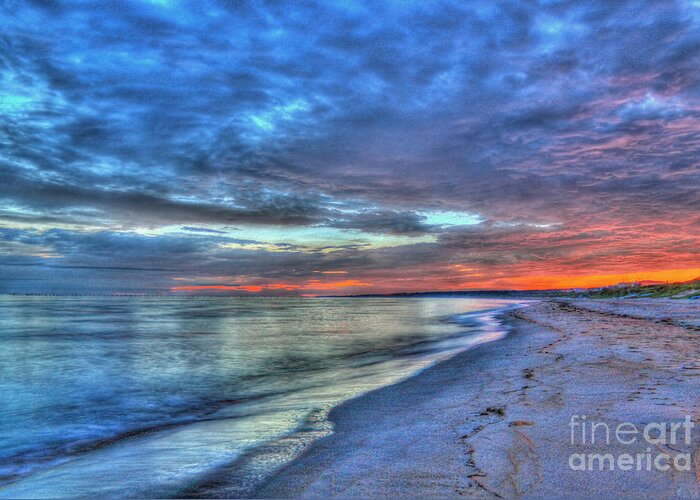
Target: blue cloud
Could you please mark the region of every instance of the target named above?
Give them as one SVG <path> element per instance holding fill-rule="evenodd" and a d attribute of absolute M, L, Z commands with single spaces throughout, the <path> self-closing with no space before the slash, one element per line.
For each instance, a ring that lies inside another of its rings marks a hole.
<path fill-rule="evenodd" d="M 89 256 L 100 249 L 105 265 L 122 257 L 118 246 L 128 240 L 121 232 L 175 225 L 190 233 L 177 244 L 161 235 L 144 242 L 138 257 L 156 261 L 179 248 L 213 266 L 214 247 L 199 248 L 203 236 L 226 236 L 223 227 L 234 223 L 247 231 L 240 240 L 257 241 L 255 227 L 279 227 L 279 241 L 285 241 L 284 227 L 329 227 L 375 235 L 445 234 L 456 239 L 453 224 L 432 223 L 424 214 L 471 214 L 480 221 L 550 223 L 572 228 L 582 225 L 623 224 L 648 214 L 667 219 L 694 212 L 699 197 L 700 55 L 700 15 L 696 1 L 674 0 L 539 2 L 447 1 L 409 4 L 388 2 L 282 3 L 164 0 L 117 2 L 12 2 L 0 8 L 0 21 L 9 40 L 0 53 L 0 222 L 8 227 L 34 228 L 55 253 L 66 250 L 50 227 L 72 230 L 79 226 L 100 236 L 97 248 L 84 240 L 79 248 Z M 15 257 L 27 248 L 10 229 L 1 235 Z M 438 261 L 441 246 L 430 247 L 421 257 L 427 262 Z M 365 254 L 353 248 L 351 260 L 361 267 Z M 250 251 L 267 263 L 264 250 Z M 292 265 L 278 260 L 270 266 Z"/>

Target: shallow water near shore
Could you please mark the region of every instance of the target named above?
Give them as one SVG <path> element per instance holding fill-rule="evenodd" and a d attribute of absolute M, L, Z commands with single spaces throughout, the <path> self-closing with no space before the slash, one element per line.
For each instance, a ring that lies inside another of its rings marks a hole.
<path fill-rule="evenodd" d="M 172 496 L 261 445 L 284 437 L 313 420 L 316 435 L 328 431 L 323 415 L 334 405 L 365 392 L 401 380 L 427 366 L 474 345 L 503 337 L 504 331 L 494 317 L 498 310 L 515 305 L 513 300 L 452 298 L 282 299 L 75 297 L 0 297 L 0 497 L 123 496 Z"/>

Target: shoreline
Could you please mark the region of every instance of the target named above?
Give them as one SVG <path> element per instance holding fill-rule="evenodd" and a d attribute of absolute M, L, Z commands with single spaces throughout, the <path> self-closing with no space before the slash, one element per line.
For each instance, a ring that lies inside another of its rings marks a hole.
<path fill-rule="evenodd" d="M 15 498 L 37 496 L 62 497 L 89 495 L 106 496 L 179 497 L 204 496 L 211 497 L 250 496 L 251 487 L 294 458 L 317 438 L 330 432 L 331 424 L 325 417 L 332 408 L 342 402 L 378 387 L 397 382 L 476 344 L 501 338 L 506 333 L 493 316 L 516 303 L 496 301 L 460 307 L 438 308 L 443 314 L 431 309 L 428 322 L 415 328 L 432 327 L 441 334 L 416 336 L 422 342 L 404 343 L 407 347 L 395 360 L 385 356 L 379 362 L 387 364 L 375 369 L 371 363 L 354 375 L 362 375 L 362 385 L 349 376 L 348 388 L 333 385 L 346 379 L 336 376 L 328 387 L 321 385 L 321 398 L 313 400 L 314 386 L 310 386 L 311 398 L 300 392 L 291 392 L 286 399 L 269 399 L 267 408 L 242 408 L 237 404 L 223 407 L 205 418 L 188 423 L 154 427 L 108 441 L 99 441 L 88 452 L 77 454 L 66 461 L 9 482 L 0 487 L 0 497 Z M 227 489 L 205 494 L 201 486 L 224 475 Z M 101 478 L 97 484 L 93 482 L 95 477 Z M 382 377 L 370 378 L 373 373 Z M 254 424 L 256 418 L 262 423 Z"/>
<path fill-rule="evenodd" d="M 653 306 L 641 317 L 630 314 L 628 302 L 612 305 L 606 300 L 606 312 L 591 310 L 604 302 L 569 299 L 543 301 L 502 314 L 511 331 L 505 338 L 463 351 L 399 383 L 372 391 L 335 407 L 329 415 L 335 431 L 315 441 L 295 459 L 246 495 L 271 498 L 307 496 L 514 497 L 525 495 L 567 496 L 700 497 L 698 471 L 572 471 L 568 461 L 572 453 L 582 451 L 619 453 L 645 451 L 641 443 L 631 447 L 612 442 L 598 447 L 571 442 L 569 422 L 572 415 L 584 415 L 603 423 L 635 422 L 641 425 L 652 421 L 681 420 L 685 414 L 698 419 L 697 395 L 700 391 L 700 366 L 696 370 L 697 334 L 692 327 L 671 321 L 663 304 Z M 687 450 L 700 456 L 696 434 Z M 636 308 L 647 307 L 638 300 L 631 304 Z M 690 314 L 697 314 L 700 308 L 692 308 Z"/>
<path fill-rule="evenodd" d="M 558 299 L 522 301 L 492 309 L 443 317 L 445 322 L 474 327 L 480 322 L 480 334 L 467 344 L 460 344 L 462 336 L 446 337 L 464 348 L 447 353 L 405 378 L 344 400 L 320 407 L 294 428 L 255 445 L 213 467 L 193 469 L 190 482 L 172 480 L 163 490 L 159 481 L 141 483 L 139 493 L 119 489 L 119 475 L 101 466 L 117 457 L 118 463 L 135 450 L 173 465 L 172 438 L 187 452 L 173 470 L 190 470 L 201 450 L 192 439 L 199 428 L 208 442 L 217 429 L 215 421 L 166 433 L 136 436 L 75 461 L 80 467 L 58 467 L 27 482 L 22 481 L 0 488 L 0 497 L 31 497 L 27 492 L 45 491 L 47 496 L 74 496 L 81 491 L 91 491 L 90 477 L 102 477 L 100 490 L 115 496 L 198 498 L 345 496 L 349 497 L 440 497 L 509 498 L 523 496 L 610 496 L 642 498 L 673 497 L 700 497 L 700 336 L 700 302 L 663 299 Z M 682 422 L 685 416 L 699 425 L 689 443 L 671 446 L 623 446 L 616 442 L 593 445 L 575 440 L 570 423 L 575 416 L 581 420 L 613 426 L 629 422 L 642 426 L 651 422 Z M 570 456 L 581 453 L 643 454 L 650 451 L 678 456 L 687 451 L 692 468 L 686 470 L 586 471 L 572 469 Z M 223 419 L 219 431 L 231 432 L 229 421 Z M 229 442 L 224 434 L 215 434 L 222 445 Z M 88 474 L 81 472 L 85 465 L 97 467 Z"/>
<path fill-rule="evenodd" d="M 401 380 L 363 392 L 328 408 L 314 410 L 301 426 L 288 434 L 250 449 L 233 462 L 216 469 L 200 480 L 183 489 L 177 494 L 175 498 L 250 498 L 287 467 L 303 456 L 320 440 L 333 435 L 336 426 L 331 416 L 338 409 L 372 393 L 386 389 L 420 376 L 425 371 L 481 346 L 500 341 L 509 335 L 511 328 L 501 319 L 504 314 L 527 306 L 533 299 L 514 302 L 492 309 L 456 314 L 442 320 L 471 328 L 478 325 L 479 333 L 471 332 L 452 337 L 470 339 L 474 342 L 445 358 L 436 360 Z"/>

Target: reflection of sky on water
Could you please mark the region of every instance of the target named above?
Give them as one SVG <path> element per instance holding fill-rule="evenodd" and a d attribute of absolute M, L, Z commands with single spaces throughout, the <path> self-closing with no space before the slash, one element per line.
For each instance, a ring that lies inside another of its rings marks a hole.
<path fill-rule="evenodd" d="M 91 483 L 109 458 L 109 474 L 133 482 L 133 488 L 142 487 L 154 478 L 137 470 L 157 463 L 168 474 L 180 474 L 185 462 L 202 471 L 241 452 L 243 448 L 293 430 L 313 409 L 323 408 L 371 388 L 390 383 L 443 356 L 476 341 L 474 324 L 443 321 L 456 314 L 504 305 L 504 301 L 459 299 L 195 299 L 6 297 L 1 300 L 0 403 L 2 474 L 6 480 L 96 447 L 102 450 L 84 455 L 78 468 L 68 465 L 28 480 L 40 482 L 31 488 L 57 487 L 54 481 L 65 482 L 64 475 L 84 471 L 66 484 L 81 480 Z M 158 437 L 101 448 L 107 443 L 149 429 Z"/>

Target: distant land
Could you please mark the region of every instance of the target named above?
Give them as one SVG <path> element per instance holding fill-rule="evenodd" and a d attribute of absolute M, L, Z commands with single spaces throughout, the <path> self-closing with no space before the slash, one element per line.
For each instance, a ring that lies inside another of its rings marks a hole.
<path fill-rule="evenodd" d="M 654 281 L 651 282 L 647 281 L 628 283 L 620 283 L 612 286 L 590 289 L 569 291 L 568 296 L 580 296 L 590 298 L 663 298 L 686 299 L 696 299 L 700 298 L 700 277 L 688 281 L 682 282 L 669 283 Z"/>
<path fill-rule="evenodd" d="M 488 290 L 454 291 L 418 292 L 408 293 L 347 295 L 342 297 L 362 298 L 375 297 L 470 297 L 479 298 L 490 297 L 494 298 L 505 297 L 556 297 L 560 296 L 588 298 L 653 298 L 700 299 L 700 277 L 688 281 L 672 283 L 657 281 L 648 281 L 621 283 L 603 287 L 589 288 L 538 290 Z"/>

